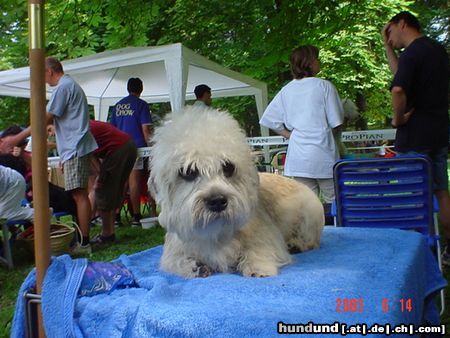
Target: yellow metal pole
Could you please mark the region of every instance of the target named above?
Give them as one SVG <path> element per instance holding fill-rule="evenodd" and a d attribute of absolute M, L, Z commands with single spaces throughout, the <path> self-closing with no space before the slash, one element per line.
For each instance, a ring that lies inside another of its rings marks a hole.
<path fill-rule="evenodd" d="M 28 10 L 29 16 L 29 55 L 31 92 L 30 99 L 31 133 L 33 142 L 32 163 L 33 189 L 33 204 L 35 211 L 34 227 L 35 237 L 34 241 L 37 285 L 37 293 L 41 295 L 43 280 L 50 261 L 49 216 L 48 174 L 46 134 L 45 69 L 44 28 L 44 0 L 29 0 L 29 6 Z M 41 308 L 39 306 L 38 314 L 39 337 L 45 337 L 45 333 L 43 325 Z"/>

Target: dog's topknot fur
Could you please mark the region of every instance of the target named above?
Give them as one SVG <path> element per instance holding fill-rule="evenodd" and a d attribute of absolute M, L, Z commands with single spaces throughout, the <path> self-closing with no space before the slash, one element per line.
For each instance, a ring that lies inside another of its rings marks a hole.
<path fill-rule="evenodd" d="M 217 156 L 217 152 L 222 152 L 224 156 L 239 157 L 239 160 L 251 160 L 250 151 L 250 147 L 241 145 L 247 144 L 245 135 L 239 126 L 236 120 L 231 117 L 228 113 L 213 109 L 198 108 L 193 106 L 187 106 L 184 112 L 180 113 L 172 113 L 166 118 L 163 126 L 156 129 L 153 139 L 152 155 L 156 157 L 168 155 L 160 153 L 167 150 L 160 146 L 171 143 L 173 147 L 174 156 L 186 156 L 186 149 L 196 149 L 195 154 L 190 154 L 193 158 L 184 157 L 183 160 L 189 162 L 200 158 L 204 160 Z M 209 146 L 214 141 L 214 147 Z"/>

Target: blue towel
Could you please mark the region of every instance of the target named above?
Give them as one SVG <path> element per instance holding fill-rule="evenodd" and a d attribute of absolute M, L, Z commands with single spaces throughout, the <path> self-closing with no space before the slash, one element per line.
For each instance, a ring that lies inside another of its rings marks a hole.
<path fill-rule="evenodd" d="M 32 269 L 21 286 L 18 295 L 16 303 L 14 317 L 13 319 L 11 337 L 25 337 L 25 325 L 26 327 L 25 318 L 25 305 L 24 296 L 27 291 L 35 287 L 36 283 L 36 273 L 35 269 Z"/>
<path fill-rule="evenodd" d="M 265 278 L 244 277 L 238 274 L 216 274 L 207 278 L 187 279 L 159 270 L 159 261 L 162 251 L 161 246 L 128 256 L 121 256 L 118 260 L 131 271 L 139 287 L 122 289 L 89 297 L 76 297 L 80 283 L 81 266 L 66 258 L 54 258 L 55 272 L 47 275 L 43 291 L 43 307 L 45 327 L 49 337 L 276 337 L 278 323 L 305 324 L 312 322 L 324 324 L 343 323 L 350 325 L 365 323 L 371 326 L 375 324 L 388 324 L 395 325 L 406 323 L 419 324 L 426 320 L 436 323 L 440 320 L 433 309 L 433 296 L 447 284 L 438 269 L 436 262 L 422 235 L 409 231 L 354 228 L 339 228 L 327 227 L 324 232 L 320 249 L 295 255 L 294 263 L 282 268 L 278 276 Z M 13 337 L 21 337 L 18 325 L 22 323 L 19 319 L 22 306 L 18 304 L 14 320 Z M 313 334 L 317 337 L 329 337 L 330 335 Z"/>
<path fill-rule="evenodd" d="M 78 292 L 87 264 L 87 259 L 76 259 L 72 260 L 67 254 L 59 257 L 53 257 L 43 282 L 42 289 L 42 310 L 44 314 L 44 324 L 47 337 L 77 337 L 74 331 L 77 327 L 73 324 L 73 313 Z M 34 288 L 36 284 L 36 273 L 34 268 L 26 278 L 20 289 L 16 305 L 11 337 L 25 337 L 25 322 L 24 315 L 25 307 L 24 294 Z M 64 325 L 52 325 L 53 321 L 52 317 L 58 317 Z M 46 325 L 49 321 L 51 325 Z"/>
<path fill-rule="evenodd" d="M 54 259 L 45 276 L 42 289 L 42 310 L 44 314 L 44 324 L 47 337 L 76 337 L 76 326 L 73 321 L 73 315 L 75 303 L 87 264 L 87 259 L 76 259 L 72 260 L 67 254 Z M 57 317 L 59 318 L 56 322 L 52 319 Z M 53 325 L 55 322 L 63 324 Z"/>

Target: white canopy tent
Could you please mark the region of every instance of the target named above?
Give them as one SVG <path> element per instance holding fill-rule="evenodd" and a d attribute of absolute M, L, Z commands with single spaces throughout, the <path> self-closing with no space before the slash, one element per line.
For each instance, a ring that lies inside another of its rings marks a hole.
<path fill-rule="evenodd" d="M 126 85 L 129 77 L 140 77 L 144 83 L 144 89 L 141 98 L 150 103 L 163 102 L 170 102 L 172 110 L 176 112 L 184 106 L 185 100 L 195 99 L 194 90 L 196 85 L 204 83 L 211 87 L 213 97 L 243 96 L 255 96 L 257 110 L 260 118 L 267 104 L 267 87 L 265 83 L 228 69 L 204 57 L 185 47 L 180 43 L 154 47 L 132 47 L 109 51 L 62 62 L 65 72 L 73 77 L 81 86 L 85 92 L 89 103 L 94 106 L 96 120 L 107 120 L 108 109 L 123 97 L 127 95 Z M 29 66 L 0 72 L 0 95 L 22 97 L 30 97 L 30 77 Z M 52 87 L 47 87 L 47 98 L 51 93 Z M 268 135 L 268 131 L 264 130 L 262 135 Z"/>

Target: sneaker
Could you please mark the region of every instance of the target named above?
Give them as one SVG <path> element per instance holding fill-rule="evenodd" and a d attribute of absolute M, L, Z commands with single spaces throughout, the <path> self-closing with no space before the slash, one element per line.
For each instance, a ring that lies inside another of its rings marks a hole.
<path fill-rule="evenodd" d="M 90 226 L 93 227 L 97 226 L 97 225 L 101 226 L 102 224 L 102 220 L 100 216 L 95 216 L 97 217 L 92 218 L 90 222 Z"/>
<path fill-rule="evenodd" d="M 116 228 L 123 227 L 123 223 L 121 221 L 120 215 L 118 214 L 116 214 L 114 223 L 114 227 Z"/>
<path fill-rule="evenodd" d="M 142 227 L 142 225 L 140 221 L 138 220 L 133 220 L 131 223 L 131 227 Z"/>
<path fill-rule="evenodd" d="M 445 266 L 450 267 L 450 255 L 447 251 L 447 247 L 445 247 L 441 255 L 441 262 L 443 266 Z"/>
<path fill-rule="evenodd" d="M 95 235 L 90 241 L 90 244 L 97 245 L 110 243 L 114 243 L 116 238 L 115 239 L 115 234 L 113 234 L 109 236 L 103 236 L 100 234 Z"/>
<path fill-rule="evenodd" d="M 142 227 L 142 225 L 140 221 L 142 217 L 141 214 L 134 214 L 133 217 L 133 221 L 132 219 L 131 226 L 134 227 Z"/>
<path fill-rule="evenodd" d="M 92 253 L 91 245 L 89 244 L 85 245 L 81 245 L 81 243 L 80 242 L 76 242 L 74 246 L 71 248 L 70 253 L 74 255 L 91 255 Z"/>

